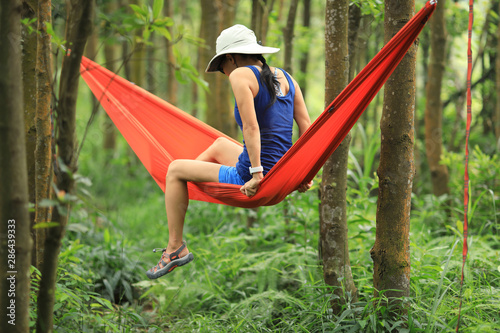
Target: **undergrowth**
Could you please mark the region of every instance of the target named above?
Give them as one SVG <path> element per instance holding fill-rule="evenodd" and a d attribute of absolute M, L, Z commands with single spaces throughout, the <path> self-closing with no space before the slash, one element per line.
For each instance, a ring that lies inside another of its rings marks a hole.
<path fill-rule="evenodd" d="M 460 286 L 462 263 L 463 222 L 463 154 L 446 153 L 443 162 L 449 167 L 451 195 L 438 198 L 416 190 L 412 198 L 411 232 L 411 295 L 400 300 L 409 311 L 396 317 L 382 291 L 374 296 L 372 263 L 369 252 L 375 240 L 376 201 L 378 184 L 374 173 L 377 145 L 366 145 L 362 155 L 354 149 L 350 158 L 348 200 L 349 246 L 352 271 L 359 294 L 356 302 L 346 293 L 348 301 L 339 315 L 331 313 L 332 289 L 324 283 L 318 256 L 318 178 L 314 188 L 306 194 L 294 193 L 279 205 L 251 210 L 191 201 L 184 230 L 186 241 L 196 260 L 157 280 L 147 280 L 144 272 L 158 262 L 159 255 L 150 250 L 167 245 L 168 231 L 162 192 L 122 142 L 112 158 L 96 146 L 88 145 L 88 153 L 92 158 L 81 159 L 80 173 L 89 177 L 92 186 L 79 186 L 80 205 L 75 206 L 60 258 L 55 314 L 57 331 L 102 332 L 402 332 L 454 332 L 457 324 L 459 303 L 462 299 L 461 332 L 500 332 L 500 264 L 499 185 L 500 164 L 496 155 L 488 156 L 475 147 L 470 162 L 472 182 L 468 241 L 469 252 L 464 274 L 464 286 Z M 250 229 L 246 226 L 249 216 L 256 220 Z M 34 278 L 32 298 L 36 300 L 36 278 Z"/>

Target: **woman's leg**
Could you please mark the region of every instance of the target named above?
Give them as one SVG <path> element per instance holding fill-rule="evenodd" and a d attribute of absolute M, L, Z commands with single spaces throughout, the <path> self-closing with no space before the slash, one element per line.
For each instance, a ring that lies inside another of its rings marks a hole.
<path fill-rule="evenodd" d="M 189 201 L 187 185 L 187 181 L 202 182 L 218 182 L 218 178 L 219 170 L 221 165 L 215 163 L 193 160 L 174 160 L 170 165 L 166 176 L 165 203 L 167 215 L 169 232 L 169 241 L 166 252 L 169 253 L 178 249 L 182 244 L 182 240 L 184 221 Z M 182 256 L 188 253 L 186 248 L 181 254 Z"/>
<path fill-rule="evenodd" d="M 195 160 L 202 161 L 213 162 L 228 166 L 235 166 L 238 160 L 239 155 L 243 152 L 243 147 L 240 145 L 230 140 L 223 137 L 220 137 L 214 141 L 214 143 L 210 146 L 202 153 Z"/>

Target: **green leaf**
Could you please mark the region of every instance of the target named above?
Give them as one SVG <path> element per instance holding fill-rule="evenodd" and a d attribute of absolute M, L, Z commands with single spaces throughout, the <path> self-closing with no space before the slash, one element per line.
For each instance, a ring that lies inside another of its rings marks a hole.
<path fill-rule="evenodd" d="M 114 291 L 107 279 L 105 279 L 104 278 L 103 283 L 109 296 L 114 303 Z"/>
<path fill-rule="evenodd" d="M 104 241 L 105 243 L 109 243 L 110 241 L 110 236 L 109 229 L 105 229 L 103 235 Z"/>
<path fill-rule="evenodd" d="M 187 84 L 188 82 L 189 81 L 185 79 L 182 74 L 180 70 L 176 70 L 175 72 L 175 76 L 178 82 L 182 84 Z"/>
<path fill-rule="evenodd" d="M 157 32 L 161 34 L 163 36 L 168 40 L 171 41 L 172 39 L 170 32 L 165 27 L 159 26 L 153 26 L 152 28 Z"/>
<path fill-rule="evenodd" d="M 148 41 L 151 34 L 151 30 L 148 28 L 147 28 L 143 31 L 143 35 L 142 35 L 144 42 Z"/>
<path fill-rule="evenodd" d="M 458 220 L 457 221 L 456 223 L 457 229 L 461 234 L 463 234 L 463 225 L 462 221 Z"/>
<path fill-rule="evenodd" d="M 160 16 L 163 9 L 164 1 L 162 0 L 154 0 L 153 9 L 153 19 L 155 19 L 159 17 Z"/>
<path fill-rule="evenodd" d="M 139 15 L 144 19 L 146 16 L 147 18 L 147 10 L 144 9 L 139 6 L 134 4 L 131 4 L 129 5 L 134 12 Z"/>

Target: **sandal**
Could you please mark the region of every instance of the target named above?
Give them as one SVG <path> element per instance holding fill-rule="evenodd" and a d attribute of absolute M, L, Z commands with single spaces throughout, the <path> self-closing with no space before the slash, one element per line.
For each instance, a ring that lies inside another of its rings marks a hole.
<path fill-rule="evenodd" d="M 186 244 L 183 241 L 183 245 L 181 246 L 175 251 L 171 253 L 166 253 L 166 248 L 162 249 L 162 256 L 158 264 L 146 272 L 147 277 L 151 279 L 155 279 L 160 277 L 171 272 L 176 268 L 187 264 L 193 260 L 194 258 L 193 254 L 189 252 L 188 254 L 182 257 L 179 257 L 180 253 L 186 248 Z M 157 248 L 152 251 L 156 252 Z"/>

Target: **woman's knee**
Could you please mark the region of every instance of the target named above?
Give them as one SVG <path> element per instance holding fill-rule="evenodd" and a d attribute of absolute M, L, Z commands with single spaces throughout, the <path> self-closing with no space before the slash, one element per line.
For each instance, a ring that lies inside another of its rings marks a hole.
<path fill-rule="evenodd" d="M 167 171 L 166 177 L 167 181 L 169 179 L 177 179 L 181 178 L 182 174 L 183 166 L 183 161 L 181 160 L 175 160 L 170 163 L 170 164 Z"/>
<path fill-rule="evenodd" d="M 224 149 L 228 147 L 232 142 L 228 139 L 224 137 L 219 137 L 213 142 L 210 148 L 215 152 L 213 153 L 219 154 L 224 151 Z"/>

